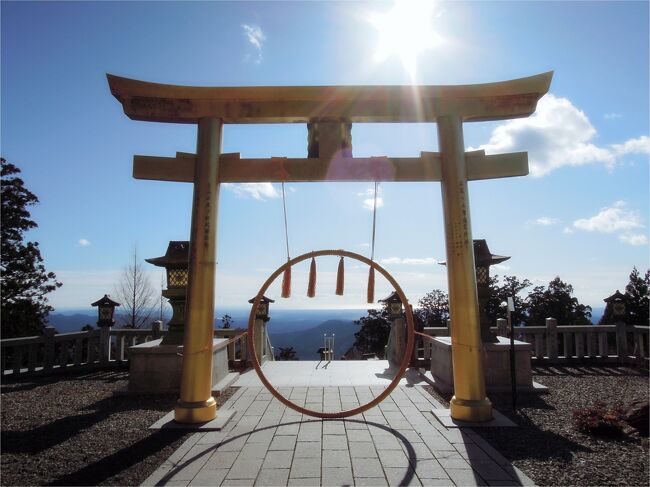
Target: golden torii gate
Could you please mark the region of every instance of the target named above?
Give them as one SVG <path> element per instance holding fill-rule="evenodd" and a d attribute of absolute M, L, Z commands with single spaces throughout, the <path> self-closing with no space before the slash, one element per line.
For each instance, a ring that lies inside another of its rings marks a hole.
<path fill-rule="evenodd" d="M 453 369 L 455 394 L 450 404 L 452 418 L 472 422 L 486 421 L 492 418 L 492 407 L 485 390 L 467 181 L 528 175 L 527 152 L 487 155 L 482 151 L 465 152 L 462 122 L 498 120 L 525 117 L 534 112 L 538 101 L 549 89 L 552 71 L 531 77 L 489 84 L 442 86 L 191 87 L 158 84 L 107 75 L 111 93 L 121 102 L 126 115 L 135 120 L 198 124 L 197 154 L 178 153 L 174 158 L 134 156 L 134 178 L 194 183 L 183 364 L 180 398 L 175 409 L 175 420 L 182 423 L 206 422 L 216 418 L 216 402 L 211 395 L 212 341 L 213 335 L 217 215 L 220 182 L 396 181 L 441 181 L 442 189 L 450 307 Z M 310 158 L 241 159 L 239 154 L 221 154 L 222 128 L 227 123 L 308 123 Z M 420 157 L 403 158 L 385 157 L 357 158 L 351 156 L 351 124 L 358 122 L 437 122 L 440 153 L 422 152 Z"/>

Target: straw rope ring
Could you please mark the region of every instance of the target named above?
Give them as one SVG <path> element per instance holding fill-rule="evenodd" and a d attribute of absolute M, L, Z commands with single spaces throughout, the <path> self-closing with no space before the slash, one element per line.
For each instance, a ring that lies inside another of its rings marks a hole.
<path fill-rule="evenodd" d="M 414 332 L 413 315 L 405 295 L 398 283 L 385 269 L 375 262 L 359 254 L 343 250 L 321 250 L 307 253 L 289 260 L 275 271 L 264 283 L 257 294 L 253 302 L 249 318 L 247 338 L 248 347 L 250 351 L 250 359 L 258 376 L 266 388 L 283 404 L 296 411 L 306 415 L 321 418 L 342 418 L 360 414 L 377 405 L 393 391 L 403 376 L 410 361 L 414 344 Z M 288 268 L 305 260 L 321 256 L 332 256 L 347 257 L 362 262 L 375 269 L 385 277 L 393 287 L 404 305 L 407 325 L 407 338 L 406 349 L 400 367 L 391 382 L 382 393 L 369 402 L 352 409 L 336 412 L 324 412 L 307 409 L 294 403 L 280 393 L 268 380 L 262 370 L 256 353 L 254 335 L 254 327 L 257 309 L 263 296 L 272 283 Z"/>

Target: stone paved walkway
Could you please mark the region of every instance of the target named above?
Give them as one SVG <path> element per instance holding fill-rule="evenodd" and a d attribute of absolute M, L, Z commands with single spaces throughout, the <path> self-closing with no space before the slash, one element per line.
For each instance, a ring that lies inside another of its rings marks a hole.
<path fill-rule="evenodd" d="M 241 387 L 224 406 L 225 410 L 231 408 L 237 412 L 223 431 L 193 434 L 143 485 L 209 485 L 280 486 L 293 485 L 360 486 L 433 485 L 438 486 L 501 485 L 533 485 L 533 482 L 470 429 L 445 429 L 431 413 L 432 407 L 442 407 L 422 387 L 399 385 L 387 399 L 364 414 L 342 420 L 323 420 L 301 415 L 279 402 L 263 387 Z M 279 387 L 280 391 L 294 402 L 314 410 L 337 411 L 365 403 L 380 393 L 383 386 L 349 386 L 345 387 Z"/>

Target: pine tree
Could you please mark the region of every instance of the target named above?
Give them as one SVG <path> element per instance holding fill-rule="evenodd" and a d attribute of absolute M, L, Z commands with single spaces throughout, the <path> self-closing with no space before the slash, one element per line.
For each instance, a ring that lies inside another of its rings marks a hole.
<path fill-rule="evenodd" d="M 649 302 L 650 280 L 650 270 L 647 270 L 643 277 L 635 267 L 634 267 L 629 277 L 629 282 L 625 288 L 625 292 L 627 299 L 627 323 L 636 325 L 645 326 L 649 326 Z"/>
<path fill-rule="evenodd" d="M 46 271 L 40 251 L 38 242 L 24 242 L 25 233 L 38 225 L 32 220 L 28 207 L 38 203 L 38 198 L 24 186 L 23 180 L 16 176 L 21 172 L 19 168 L 0 157 L 1 173 L 1 219 L 0 294 L 1 332 L 3 338 L 37 335 L 42 333 L 47 316 L 53 309 L 48 303 L 46 295 L 61 286 L 54 273 Z"/>
<path fill-rule="evenodd" d="M 418 307 L 415 311 L 415 315 L 428 327 L 446 327 L 449 316 L 449 306 L 448 295 L 444 292 L 435 288 L 418 301 Z"/>
<path fill-rule="evenodd" d="M 390 334 L 391 324 L 388 318 L 388 312 L 386 306 L 381 310 L 368 309 L 368 315 L 361 318 L 353 322 L 357 325 L 360 325 L 360 330 L 355 333 L 355 340 L 354 345 L 364 353 L 375 353 L 379 358 L 384 358 L 384 350 Z"/>
<path fill-rule="evenodd" d="M 527 311 L 528 314 L 525 320 L 526 325 L 531 326 L 545 326 L 545 319 L 551 317 L 557 319 L 559 325 L 591 325 L 591 307 L 579 303 L 578 299 L 572 296 L 573 292 L 573 286 L 562 281 L 559 276 L 550 282 L 547 288 L 540 286 L 535 287 L 526 299 Z"/>

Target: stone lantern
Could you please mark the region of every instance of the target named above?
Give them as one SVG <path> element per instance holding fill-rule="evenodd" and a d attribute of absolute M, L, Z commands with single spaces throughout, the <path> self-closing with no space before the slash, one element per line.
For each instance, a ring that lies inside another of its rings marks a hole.
<path fill-rule="evenodd" d="M 254 335 L 256 354 L 258 361 L 261 364 L 265 355 L 264 350 L 266 343 L 266 323 L 270 320 L 269 313 L 269 304 L 275 301 L 265 296 L 261 297 L 256 313 L 255 318 Z M 253 304 L 256 298 L 252 298 L 247 302 Z"/>
<path fill-rule="evenodd" d="M 121 304 L 113 300 L 107 295 L 105 293 L 104 297 L 90 304 L 94 307 L 98 307 L 98 319 L 97 324 L 99 328 L 107 327 L 111 327 L 115 324 L 114 317 L 114 309 Z"/>
<path fill-rule="evenodd" d="M 483 342 L 495 343 L 499 340 L 490 330 L 491 324 L 487 315 L 487 306 L 490 296 L 490 274 L 489 270 L 490 266 L 503 262 L 511 258 L 508 256 L 495 255 L 491 253 L 485 239 L 473 240 L 474 248 L 477 290 L 479 305 L 479 312 L 481 331 L 481 337 Z"/>
<path fill-rule="evenodd" d="M 607 306 L 611 306 L 612 317 L 615 321 L 619 321 L 623 320 L 626 314 L 626 296 L 617 289 L 614 294 L 603 300 L 607 303 Z"/>
<path fill-rule="evenodd" d="M 481 338 L 483 343 L 497 343 L 498 339 L 490 330 L 491 324 L 487 315 L 487 306 L 490 296 L 490 272 L 489 270 L 490 266 L 503 262 L 511 258 L 508 256 L 503 256 L 492 254 L 489 249 L 485 239 L 475 239 L 473 243 L 477 289 L 478 302 L 479 306 L 479 316 L 481 332 Z M 446 265 L 446 262 L 441 262 L 440 265 Z"/>
<path fill-rule="evenodd" d="M 168 331 L 166 335 L 162 340 L 161 345 L 183 345 L 185 305 L 188 280 L 189 250 L 189 241 L 170 241 L 165 255 L 160 257 L 145 259 L 147 262 L 159 267 L 165 267 L 167 276 L 167 289 L 163 290 L 162 295 L 167 298 L 172 308 L 172 317 L 168 324 Z"/>
<path fill-rule="evenodd" d="M 391 319 L 395 319 L 403 316 L 403 304 L 397 292 L 393 291 L 390 295 L 383 299 L 379 300 L 379 301 L 387 304 Z"/>
<path fill-rule="evenodd" d="M 406 326 L 403 314 L 403 304 L 397 292 L 393 291 L 390 295 L 383 299 L 379 300 L 380 303 L 385 303 L 387 306 L 391 323 L 391 328 L 389 338 L 385 350 L 385 355 L 391 366 L 399 366 L 402 361 L 406 346 Z"/>

